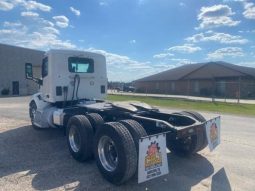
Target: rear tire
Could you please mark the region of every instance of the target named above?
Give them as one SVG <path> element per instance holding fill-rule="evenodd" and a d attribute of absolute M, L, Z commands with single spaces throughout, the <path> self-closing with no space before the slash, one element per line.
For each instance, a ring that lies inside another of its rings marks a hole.
<path fill-rule="evenodd" d="M 197 152 L 204 149 L 207 145 L 208 143 L 206 135 L 206 129 L 205 129 L 197 135 L 197 145 L 198 145 L 195 152 Z M 206 120 L 200 113 L 193 111 L 185 111 L 181 112 L 181 113 L 188 116 L 193 117 L 197 120 L 202 123 L 206 122 Z"/>
<path fill-rule="evenodd" d="M 172 152 L 177 155 L 182 157 L 189 156 L 195 153 L 196 151 L 196 136 L 192 136 L 189 138 L 183 139 L 171 140 L 167 140 L 167 148 Z"/>
<path fill-rule="evenodd" d="M 171 151 L 180 156 L 188 156 L 204 149 L 207 145 L 208 144 L 206 136 L 206 130 L 204 129 L 203 131 L 199 131 L 196 135 L 193 135 L 189 138 L 174 140 L 167 140 L 167 146 Z M 179 113 L 175 113 L 178 114 L 185 115 L 193 118 L 197 120 L 202 123 L 206 121 L 206 120 L 202 115 L 197 112 L 193 111 L 183 111 Z"/>
<path fill-rule="evenodd" d="M 181 112 L 180 113 L 180 114 L 189 116 L 193 117 L 197 120 L 201 122 L 205 122 L 206 120 L 200 113 L 193 111 L 183 111 Z"/>
<path fill-rule="evenodd" d="M 102 117 L 97 113 L 89 113 L 91 114 L 87 114 L 86 116 L 90 122 L 93 128 L 94 134 L 95 134 L 99 127 L 103 124 L 104 124 L 104 121 Z"/>
<path fill-rule="evenodd" d="M 95 140 L 94 150 L 94 154 L 98 168 L 101 173 L 105 179 L 114 184 L 119 185 L 125 182 L 131 178 L 135 174 L 137 167 L 137 155 L 135 145 L 132 136 L 129 132 L 125 126 L 120 123 L 116 122 L 109 122 L 101 126 L 96 133 Z"/>
<path fill-rule="evenodd" d="M 66 131 L 67 139 L 69 150 L 74 159 L 81 162 L 92 158 L 93 156 L 93 129 L 88 119 L 83 115 L 75 115 L 70 118 L 68 122 Z"/>
<path fill-rule="evenodd" d="M 139 152 L 139 140 L 142 136 L 143 137 L 147 136 L 147 134 L 145 130 L 137 121 L 128 119 L 129 120 L 124 120 L 118 121 L 126 127 L 132 136 L 133 139 L 136 147 L 137 155 Z"/>

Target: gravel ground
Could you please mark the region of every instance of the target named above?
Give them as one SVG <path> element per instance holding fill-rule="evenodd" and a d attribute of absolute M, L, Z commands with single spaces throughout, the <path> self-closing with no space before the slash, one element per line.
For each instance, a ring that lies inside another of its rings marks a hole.
<path fill-rule="evenodd" d="M 115 186 L 109 183 L 102 178 L 93 160 L 85 163 L 81 163 L 77 162 L 71 157 L 67 148 L 66 139 L 62 130 L 53 129 L 41 130 L 34 130 L 30 125 L 28 114 L 28 97 L 15 97 L 11 98 L 0 98 L 0 190 L 6 191 L 25 190 L 133 190 L 193 190 L 197 191 L 204 190 L 222 191 L 235 190 L 255 191 L 255 130 L 254 126 L 255 122 L 254 118 L 226 115 L 222 115 L 222 138 L 221 144 L 213 153 L 206 149 L 195 155 L 189 158 L 180 158 L 170 153 L 168 156 L 169 168 L 169 174 L 165 176 L 138 185 L 136 177 L 122 186 Z M 201 113 L 207 118 L 216 117 L 216 113 Z M 167 109 L 161 109 L 168 111 L 174 111 Z"/>

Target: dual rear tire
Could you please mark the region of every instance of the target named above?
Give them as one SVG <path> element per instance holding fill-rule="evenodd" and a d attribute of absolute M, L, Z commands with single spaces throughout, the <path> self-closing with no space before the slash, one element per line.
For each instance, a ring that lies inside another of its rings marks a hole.
<path fill-rule="evenodd" d="M 74 159 L 81 162 L 85 161 L 92 158 L 93 154 L 92 149 L 93 151 L 93 128 L 90 122 L 86 116 L 82 115 L 76 115 L 72 117 L 71 117 L 68 122 L 66 131 L 67 137 L 68 147 L 70 152 Z"/>
<path fill-rule="evenodd" d="M 133 177 L 137 170 L 139 147 L 139 139 L 142 137 L 147 136 L 147 133 L 139 123 L 133 120 L 123 120 L 119 122 L 112 122 L 101 124 L 102 120 L 98 116 L 93 118 L 95 120 L 91 120 L 91 116 L 76 115 L 69 119 L 67 127 L 67 133 L 68 145 L 71 155 L 78 161 L 84 161 L 90 159 L 94 156 L 99 170 L 105 179 L 114 184 L 118 185 L 123 183 Z"/>
<path fill-rule="evenodd" d="M 133 140 L 132 136 L 125 126 L 120 123 L 116 122 L 111 122 L 109 123 L 105 123 L 96 134 L 95 139 L 94 152 L 97 165 L 101 173 L 105 179 L 112 183 L 116 184 L 120 184 L 126 181 L 132 177 L 136 171 L 137 167 L 137 162 L 138 158 L 134 140 Z"/>

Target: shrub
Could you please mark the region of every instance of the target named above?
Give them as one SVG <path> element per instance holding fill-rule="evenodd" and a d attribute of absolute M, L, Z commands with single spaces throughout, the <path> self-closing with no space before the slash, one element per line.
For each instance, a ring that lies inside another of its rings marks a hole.
<path fill-rule="evenodd" d="M 9 88 L 4 88 L 3 90 L 2 88 L 1 94 L 4 95 L 9 95 L 10 91 Z"/>

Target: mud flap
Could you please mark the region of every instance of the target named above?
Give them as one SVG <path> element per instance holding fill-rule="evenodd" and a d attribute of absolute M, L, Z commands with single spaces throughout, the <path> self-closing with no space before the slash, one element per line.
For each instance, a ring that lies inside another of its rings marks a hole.
<path fill-rule="evenodd" d="M 212 119 L 205 122 L 206 134 L 208 142 L 208 144 L 210 151 L 213 151 L 220 143 L 220 135 L 221 121 L 220 116 L 217 117 Z"/>
<path fill-rule="evenodd" d="M 168 164 L 166 148 L 166 134 L 164 133 L 160 133 L 162 134 L 159 134 L 142 138 L 139 141 L 139 151 L 138 172 L 138 183 L 141 183 L 155 178 L 163 175 L 168 174 L 169 170 L 168 169 Z"/>

